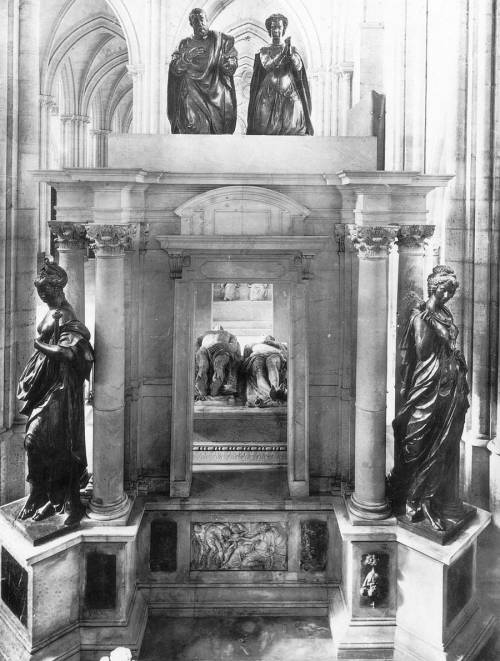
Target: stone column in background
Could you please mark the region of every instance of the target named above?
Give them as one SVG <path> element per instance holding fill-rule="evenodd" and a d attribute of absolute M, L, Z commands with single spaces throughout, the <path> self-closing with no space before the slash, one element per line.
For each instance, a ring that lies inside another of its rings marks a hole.
<path fill-rule="evenodd" d="M 384 519 L 390 516 L 390 508 L 385 495 L 386 447 L 387 356 L 388 318 L 388 259 L 390 250 L 395 240 L 398 228 L 394 225 L 378 226 L 348 225 L 349 234 L 359 259 L 356 371 L 355 473 L 355 491 L 349 502 L 350 513 L 364 522 Z"/>
<path fill-rule="evenodd" d="M 79 321 L 85 323 L 85 282 L 84 265 L 86 254 L 86 232 L 85 225 L 74 223 L 51 222 L 50 227 L 56 243 L 59 257 L 59 264 L 68 274 L 68 283 L 65 289 L 66 298 L 72 306 Z"/>
<path fill-rule="evenodd" d="M 124 490 L 124 438 L 125 386 L 125 335 L 124 276 L 125 248 L 129 245 L 133 227 L 129 225 L 104 225 L 92 224 L 87 226 L 87 232 L 96 256 L 95 327 L 95 336 L 93 458 L 94 477 L 93 482 L 93 493 L 89 508 L 89 517 L 103 521 L 125 520 L 132 504 Z"/>
<path fill-rule="evenodd" d="M 91 129 L 92 145 L 92 152 L 90 160 L 91 167 L 100 168 L 107 167 L 108 163 L 108 137 L 111 131 L 108 129 Z"/>
<path fill-rule="evenodd" d="M 87 135 L 88 125 L 90 120 L 88 116 L 76 115 L 64 115 L 60 117 L 61 123 L 61 163 L 62 167 L 86 167 L 87 163 Z"/>
<path fill-rule="evenodd" d="M 401 357 L 400 346 L 410 310 L 418 299 L 427 299 L 426 292 L 424 288 L 424 280 L 427 275 L 424 270 L 425 266 L 426 246 L 434 232 L 434 225 L 406 225 L 400 227 L 397 237 L 397 241 L 399 256 L 398 271 L 397 310 L 396 343 L 395 408 L 397 412 L 401 404 L 400 388 L 401 384 Z"/>

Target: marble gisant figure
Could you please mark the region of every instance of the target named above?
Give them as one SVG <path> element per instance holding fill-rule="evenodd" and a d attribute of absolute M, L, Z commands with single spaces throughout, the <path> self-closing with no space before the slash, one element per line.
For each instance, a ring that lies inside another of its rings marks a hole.
<path fill-rule="evenodd" d="M 256 135 L 314 135 L 311 119 L 311 97 L 306 73 L 303 61 L 296 48 L 292 46 L 290 37 L 284 38 L 289 21 L 283 14 L 273 14 L 267 18 L 265 25 L 273 43 L 260 49 L 255 58 L 250 90 L 250 98 L 248 110 L 247 134 Z"/>
<path fill-rule="evenodd" d="M 207 331 L 197 339 L 195 353 L 195 401 L 204 401 L 208 398 L 228 397 L 233 400 L 229 403 L 234 403 L 234 398 L 238 397 L 250 408 L 258 407 L 262 408 L 278 406 L 287 401 L 287 374 L 288 348 L 286 344 L 278 341 L 271 335 L 267 336 L 260 342 L 245 346 L 243 359 L 237 337 L 219 325 L 216 329 Z"/>
<path fill-rule="evenodd" d="M 87 477 L 87 466 L 84 429 L 84 381 L 89 378 L 94 358 L 88 329 L 78 320 L 72 307 L 65 297 L 63 290 L 67 283 L 67 275 L 63 268 L 45 258 L 45 262 L 35 282 L 39 298 L 48 305 L 48 310 L 37 329 L 38 335 L 34 342 L 35 351 L 30 358 L 19 380 L 17 395 L 22 404 L 20 412 L 28 417 L 26 425 L 25 446 L 28 464 L 27 480 L 30 484 L 30 494 L 17 518 L 40 521 L 56 513 L 68 512 L 64 525 L 77 525 L 83 514 L 79 492 L 81 482 Z"/>
<path fill-rule="evenodd" d="M 205 400 L 208 395 L 215 397 L 221 395 L 233 396 L 237 394 L 238 384 L 238 371 L 241 360 L 241 350 L 237 338 L 231 333 L 219 325 L 216 329 L 208 331 L 198 338 L 196 343 L 195 364 L 196 373 L 195 378 L 195 400 Z"/>
<path fill-rule="evenodd" d="M 278 341 L 273 337 L 269 335 L 261 342 L 245 346 L 241 370 L 245 380 L 246 396 L 246 406 L 251 407 L 264 407 L 277 406 L 287 399 L 287 374 L 288 348 L 286 344 Z"/>
<path fill-rule="evenodd" d="M 238 55 L 234 45 L 234 38 L 220 32 L 209 30 L 207 16 L 203 9 L 195 8 L 190 12 L 189 21 L 193 31 L 192 36 L 182 40 L 173 55 L 169 69 L 168 86 L 168 108 L 167 112 L 173 134 L 233 134 L 236 126 L 237 106 L 235 87 L 233 77 L 238 65 Z"/>
<path fill-rule="evenodd" d="M 424 520 L 436 531 L 445 531 L 458 525 L 466 514 L 459 496 L 459 476 L 460 444 L 468 403 L 467 368 L 463 354 L 457 347 L 458 330 L 452 314 L 445 304 L 453 297 L 459 285 L 454 271 L 446 265 L 435 266 L 427 281 L 429 298 L 412 309 L 401 344 L 403 355 L 402 404 L 393 423 L 395 442 L 395 466 L 388 478 L 388 495 L 396 513 L 406 512 L 406 519 L 413 523 Z"/>

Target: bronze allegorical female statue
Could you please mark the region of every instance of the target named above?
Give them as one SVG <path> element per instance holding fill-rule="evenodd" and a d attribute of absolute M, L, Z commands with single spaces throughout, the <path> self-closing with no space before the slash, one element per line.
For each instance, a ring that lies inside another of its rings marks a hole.
<path fill-rule="evenodd" d="M 393 423 L 395 439 L 395 466 L 388 478 L 388 494 L 396 513 L 406 512 L 406 519 L 412 522 L 427 520 L 435 531 L 443 531 L 454 528 L 464 517 L 465 511 L 459 496 L 459 462 L 460 444 L 468 402 L 467 369 L 463 355 L 456 347 L 458 331 L 451 313 L 445 305 L 454 295 L 459 285 L 454 271 L 445 265 L 435 266 L 428 278 L 428 300 L 415 307 L 411 312 L 402 344 L 404 373 L 402 387 L 403 403 Z"/>
<path fill-rule="evenodd" d="M 83 513 L 79 492 L 81 479 L 87 468 L 84 431 L 84 381 L 89 378 L 94 356 L 90 341 L 90 333 L 83 323 L 77 320 L 73 309 L 66 299 L 63 290 L 67 282 L 67 274 L 62 268 L 47 259 L 35 283 L 39 297 L 50 308 L 37 329 L 39 334 L 34 341 L 35 351 L 29 360 L 20 378 L 18 389 L 18 397 L 22 404 L 20 412 L 28 416 L 26 427 L 25 446 L 28 462 L 28 473 L 27 480 L 31 486 L 30 495 L 17 518 L 40 521 L 54 514 L 69 513 L 63 524 L 69 526 L 78 524 Z"/>

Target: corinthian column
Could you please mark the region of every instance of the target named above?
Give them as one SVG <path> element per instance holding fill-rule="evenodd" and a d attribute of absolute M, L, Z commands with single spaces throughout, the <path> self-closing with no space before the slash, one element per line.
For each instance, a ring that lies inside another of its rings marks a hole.
<path fill-rule="evenodd" d="M 355 491 L 350 500 L 349 507 L 352 515 L 363 521 L 386 519 L 390 514 L 390 509 L 385 494 L 387 363 L 388 305 L 388 256 L 396 237 L 398 227 L 391 225 L 381 227 L 348 225 L 350 237 L 359 259 L 356 373 L 355 469 Z"/>
<path fill-rule="evenodd" d="M 130 243 L 132 225 L 98 225 L 92 224 L 86 226 L 96 258 L 95 327 L 94 437 L 93 450 L 94 485 L 88 516 L 103 521 L 124 518 L 128 514 L 131 504 L 124 490 L 124 421 L 125 399 L 125 354 L 124 269 L 125 247 Z"/>
<path fill-rule="evenodd" d="M 395 384 L 396 412 L 401 404 L 400 388 L 401 384 L 401 353 L 399 349 L 407 320 L 409 311 L 416 300 L 425 298 L 424 285 L 424 259 L 426 252 L 426 247 L 434 232 L 434 225 L 402 225 L 397 233 L 399 258 L 398 274 L 397 313 L 396 342 L 396 365 Z"/>
<path fill-rule="evenodd" d="M 78 320 L 85 322 L 85 288 L 84 265 L 86 242 L 86 234 L 85 225 L 74 223 L 51 222 L 49 224 L 56 243 L 59 257 L 59 265 L 64 268 L 68 275 L 68 284 L 66 288 L 66 293 L 68 300 L 74 309 Z"/>

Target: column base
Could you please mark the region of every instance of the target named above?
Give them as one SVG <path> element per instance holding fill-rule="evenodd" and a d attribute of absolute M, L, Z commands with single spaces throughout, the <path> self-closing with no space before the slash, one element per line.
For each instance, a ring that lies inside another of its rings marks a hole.
<path fill-rule="evenodd" d="M 393 525 L 395 521 L 391 514 L 391 507 L 386 499 L 384 503 L 376 504 L 360 503 L 356 498 L 355 493 L 347 499 L 346 504 L 351 524 L 354 525 L 368 525 L 375 522 L 378 525 Z"/>
<path fill-rule="evenodd" d="M 111 504 L 98 504 L 92 499 L 88 507 L 87 514 L 91 520 L 100 522 L 103 525 L 126 525 L 133 505 L 133 500 L 126 494 L 124 494 L 123 498 L 118 502 Z"/>

